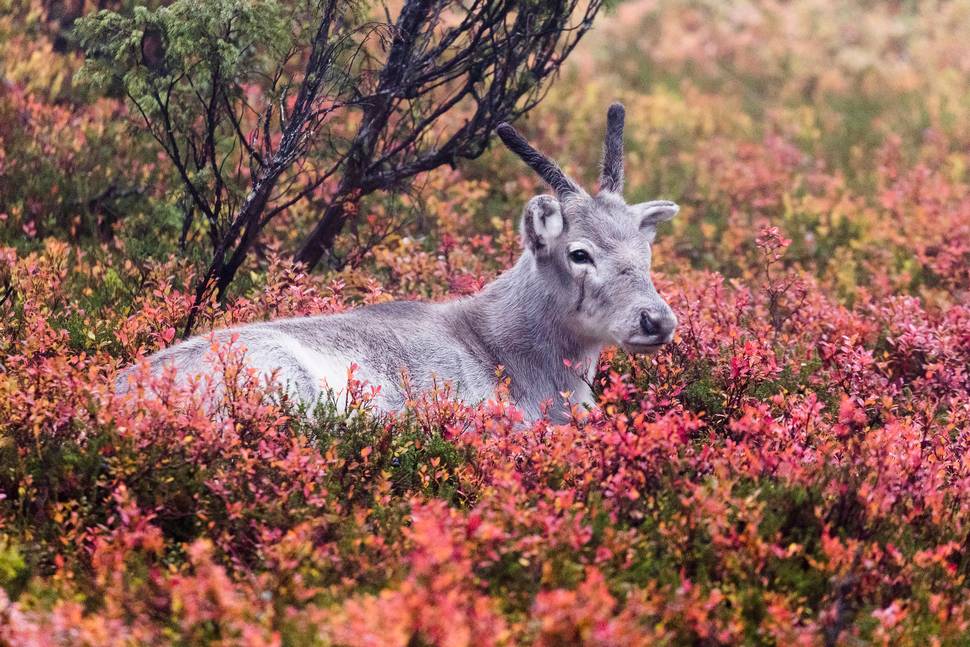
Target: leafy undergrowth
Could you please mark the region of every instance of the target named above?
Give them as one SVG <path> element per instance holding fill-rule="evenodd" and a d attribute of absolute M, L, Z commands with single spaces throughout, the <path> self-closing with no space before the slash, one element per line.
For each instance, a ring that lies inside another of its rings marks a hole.
<path fill-rule="evenodd" d="M 118 368 L 177 340 L 192 299 L 192 255 L 179 253 L 178 205 L 163 167 L 118 125 L 124 104 L 63 87 L 79 61 L 52 48 L 32 21 L 34 40 L 22 40 L 24 17 L 0 17 L 0 49 L 10 61 L 0 104 L 0 638 L 7 645 L 706 645 L 967 644 L 970 634 L 970 182 L 970 71 L 964 66 L 966 2 L 873 5 L 815 0 L 745 4 L 686 1 L 622 3 L 600 42 L 577 60 L 601 75 L 567 74 L 522 127 L 578 177 L 594 173 L 604 107 L 618 95 L 627 104 L 629 198 L 675 197 L 684 207 L 655 245 L 655 280 L 681 320 L 675 342 L 651 359 L 607 350 L 596 379 L 599 407 L 563 425 L 527 424 L 504 399 L 469 408 L 440 393 L 424 394 L 397 417 L 369 413 L 367 385 L 355 390 L 346 416 L 331 401 L 307 412 L 249 373 L 234 344 L 211 351 L 232 388 L 217 396 L 205 382 L 180 388 L 170 376 L 135 375 L 140 387 L 121 397 L 112 392 Z M 283 216 L 225 304 L 208 304 L 200 319 L 203 330 L 276 317 L 326 313 L 398 297 L 439 298 L 471 293 L 513 261 L 519 246 L 511 217 L 536 187 L 506 153 L 493 150 L 473 166 L 428 176 L 413 191 L 425 215 L 421 237 L 367 234 L 391 207 L 371 203 L 352 236 L 370 243 L 339 272 L 309 276 L 283 259 L 302 214 Z M 106 208 L 100 183 L 145 185 Z"/>
<path fill-rule="evenodd" d="M 515 409 L 501 400 L 468 409 L 439 394 L 424 395 L 399 417 L 369 415 L 366 384 L 353 392 L 350 416 L 339 415 L 333 402 L 302 411 L 247 371 L 239 347 L 213 347 L 213 359 L 235 387 L 218 397 L 206 382 L 178 388 L 170 375 L 135 377 L 159 395 L 112 393 L 114 361 L 106 351 L 78 352 L 65 322 L 84 318 L 61 301 L 69 258 L 64 246 L 23 258 L 7 253 L 4 267 L 19 298 L 4 326 L 4 376 L 0 383 L 2 568 L 5 640 L 97 644 L 136 642 L 279 644 L 493 644 L 812 643 L 843 638 L 961 641 L 967 635 L 970 611 L 966 596 L 970 410 L 970 307 L 955 303 L 930 313 L 915 297 L 858 297 L 851 309 L 829 299 L 809 277 L 776 268 L 788 241 L 769 228 L 754 241 L 767 270 L 749 286 L 709 272 L 686 269 L 664 287 L 683 323 L 677 341 L 652 360 L 608 352 L 601 371 L 599 410 L 576 412 L 571 425 L 524 425 Z M 344 308 L 341 298 L 317 292 L 309 277 L 280 271 L 294 298 L 312 312 Z M 143 307 L 118 329 L 170 341 L 154 309 Z M 155 290 L 149 299 L 160 305 L 187 295 Z M 244 299 L 226 317 L 242 316 L 253 304 Z"/>

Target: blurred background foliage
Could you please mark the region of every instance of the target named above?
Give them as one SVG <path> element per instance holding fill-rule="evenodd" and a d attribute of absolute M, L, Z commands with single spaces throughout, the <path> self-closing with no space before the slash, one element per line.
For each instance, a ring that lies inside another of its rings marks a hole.
<path fill-rule="evenodd" d="M 537 105 L 514 124 L 590 189 L 596 178 L 607 104 L 620 99 L 627 107 L 627 199 L 676 199 L 683 211 L 657 234 L 654 278 L 682 321 L 675 343 L 653 359 L 607 350 L 595 382 L 601 409 L 561 427 L 521 428 L 507 403 L 466 409 L 430 393 L 397 419 L 340 415 L 327 404 L 309 418 L 253 380 L 216 406 L 223 422 L 215 422 L 204 395 L 160 384 L 171 399 L 122 401 L 110 390 L 116 368 L 178 340 L 212 251 L 206 225 L 187 216 L 185 184 L 133 113 L 117 75 L 84 67 L 77 21 L 102 9 L 146 17 L 163 3 L 0 0 L 0 585 L 14 604 L 0 604 L 0 639 L 13 644 L 205 643 L 244 644 L 662 644 L 966 644 L 970 629 L 970 371 L 970 1 L 730 0 L 630 0 L 608 4 Z M 327 203 L 321 197 L 294 204 L 268 223 L 223 297 L 203 302 L 196 331 L 277 317 L 325 313 L 396 298 L 440 299 L 472 293 L 519 255 L 517 217 L 527 198 L 545 190 L 514 156 L 492 141 L 485 151 L 360 198 L 325 261 L 309 272 L 292 259 Z M 88 46 L 111 41 L 95 29 Z"/>
<path fill-rule="evenodd" d="M 688 206 L 670 240 L 693 265 L 739 275 L 744 242 L 731 237 L 765 219 L 781 225 L 794 243 L 789 257 L 826 280 L 837 281 L 848 298 L 857 283 L 869 281 L 869 267 L 890 263 L 908 271 L 913 287 L 935 281 L 897 242 L 904 238 L 932 238 L 931 230 L 943 235 L 949 227 L 934 222 L 909 232 L 884 203 L 897 174 L 918 165 L 956 181 L 964 179 L 970 126 L 966 26 L 970 9 L 965 3 L 753 2 L 658 2 L 622 2 L 605 18 L 568 65 L 544 102 L 519 125 L 576 175 L 594 182 L 605 105 L 614 98 L 625 101 L 629 111 L 630 200 L 670 197 Z M 2 159 L 0 236 L 22 252 L 40 249 L 47 238 L 58 238 L 101 257 L 140 266 L 176 256 L 197 267 L 207 259 L 205 226 L 198 218 L 183 232 L 190 203 L 173 169 L 116 91 L 105 96 L 83 76 L 74 19 L 103 7 L 131 12 L 131 3 L 33 2 L 9 0 L 0 20 Z M 339 264 L 360 265 L 375 259 L 374 246 L 396 246 L 403 237 L 418 237 L 434 250 L 440 229 L 426 203 L 452 170 L 439 170 L 416 177 L 403 192 L 379 192 L 366 199 L 336 245 Z M 493 145 L 481 159 L 461 164 L 461 178 L 485 193 L 465 201 L 475 231 L 492 236 L 496 221 L 515 220 L 521 201 L 538 188 L 502 148 Z M 245 276 L 266 266 L 268 254 L 292 255 L 325 204 L 314 200 L 297 204 L 267 227 L 235 290 L 246 291 Z M 927 248 L 946 241 L 926 241 Z"/>

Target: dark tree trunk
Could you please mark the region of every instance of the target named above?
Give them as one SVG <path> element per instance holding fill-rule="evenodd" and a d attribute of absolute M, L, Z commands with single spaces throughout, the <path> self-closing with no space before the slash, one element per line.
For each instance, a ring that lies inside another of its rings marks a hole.
<path fill-rule="evenodd" d="M 344 202 L 335 202 L 330 205 L 305 240 L 295 256 L 296 261 L 304 264 L 310 268 L 314 267 L 322 260 L 324 253 L 333 247 L 336 237 L 340 234 L 347 219 Z"/>
<path fill-rule="evenodd" d="M 359 189 L 366 169 L 372 162 L 378 141 L 393 111 L 393 101 L 405 86 L 404 79 L 410 68 L 422 26 L 428 19 L 435 0 L 407 0 L 395 25 L 395 33 L 386 64 L 381 71 L 378 87 L 365 109 L 362 122 L 349 152 L 341 185 L 330 205 L 302 244 L 294 259 L 306 264 L 309 269 L 315 267 L 327 251 L 331 249 L 347 218 L 346 204 L 347 197 L 353 194 L 358 201 L 363 193 Z"/>
<path fill-rule="evenodd" d="M 232 226 L 223 239 L 203 279 L 198 282 L 194 301 L 182 333 L 182 337 L 189 337 L 194 327 L 201 307 L 211 293 L 210 287 L 214 278 L 216 294 L 221 298 L 232 281 L 244 260 L 260 229 L 260 218 L 266 207 L 267 202 L 283 171 L 281 167 L 271 173 L 257 181 L 256 186 L 244 202 Z M 241 231 L 242 236 L 232 255 L 226 263 L 225 256 L 230 245 L 234 244 Z"/>

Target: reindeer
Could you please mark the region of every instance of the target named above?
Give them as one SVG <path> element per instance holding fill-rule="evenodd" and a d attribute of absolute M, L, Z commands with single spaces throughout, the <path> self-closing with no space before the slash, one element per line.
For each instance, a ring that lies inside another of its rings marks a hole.
<path fill-rule="evenodd" d="M 591 197 L 554 162 L 531 146 L 512 126 L 502 123 L 496 130 L 503 142 L 547 183 L 555 194 L 534 196 L 524 207 L 520 225 L 523 252 L 516 264 L 473 296 L 440 303 L 394 302 L 363 307 L 346 313 L 255 323 L 189 339 L 147 358 L 154 373 L 172 364 L 181 376 L 214 372 L 207 357 L 212 338 L 223 343 L 235 334 L 247 350 L 246 360 L 263 375 L 274 374 L 292 396 L 311 404 L 330 392 L 339 393 L 347 387 L 349 365 L 359 366 L 354 378 L 381 387 L 373 405 L 381 411 L 401 410 L 408 394 L 402 375 L 416 392 L 447 382 L 462 401 L 473 404 L 493 397 L 499 380 L 506 380 L 511 396 L 528 421 L 546 414 L 558 422 L 568 417 L 569 407 L 562 394 L 568 393 L 571 403 L 594 404 L 590 385 L 602 347 L 615 344 L 631 353 L 653 353 L 671 340 L 678 320 L 651 280 L 651 246 L 657 225 L 672 218 L 680 207 L 664 199 L 629 205 L 624 200 L 623 130 L 625 114 L 622 104 L 614 103 L 608 111 L 599 193 Z M 127 379 L 122 372 L 117 390 L 127 390 Z"/>

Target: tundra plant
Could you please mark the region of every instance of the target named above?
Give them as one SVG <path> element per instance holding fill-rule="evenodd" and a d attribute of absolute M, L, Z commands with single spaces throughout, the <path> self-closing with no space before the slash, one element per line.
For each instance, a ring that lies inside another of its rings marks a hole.
<path fill-rule="evenodd" d="M 218 331 L 207 337 L 195 337 L 148 358 L 155 373 L 172 364 L 181 376 L 215 374 L 207 357 L 212 336 L 217 343 L 236 340 L 246 346 L 248 362 L 263 375 L 275 374 L 293 396 L 311 404 L 331 390 L 338 393 L 346 390 L 350 365 L 357 365 L 355 378 L 380 388 L 374 403 L 379 410 L 401 410 L 410 391 L 423 391 L 450 382 L 459 398 L 472 404 L 492 397 L 499 382 L 506 381 L 512 398 L 528 419 L 540 418 L 546 410 L 555 420 L 567 417 L 570 403 L 593 404 L 589 382 L 603 346 L 618 345 L 632 353 L 651 353 L 671 340 L 678 320 L 651 282 L 651 246 L 657 225 L 675 216 L 678 205 L 662 199 L 628 206 L 623 198 L 623 106 L 617 102 L 609 108 L 599 192 L 593 197 L 506 123 L 497 128 L 504 143 L 521 158 L 552 188 L 555 194 L 534 196 L 525 206 L 520 225 L 523 253 L 514 266 L 472 297 L 439 303 L 395 302 L 369 306 L 342 314 L 277 320 Z"/>

